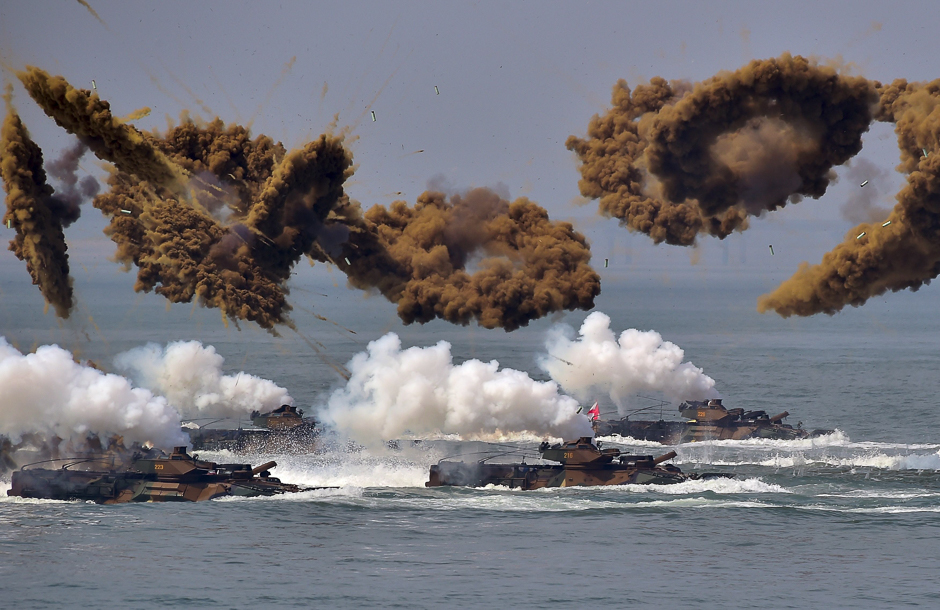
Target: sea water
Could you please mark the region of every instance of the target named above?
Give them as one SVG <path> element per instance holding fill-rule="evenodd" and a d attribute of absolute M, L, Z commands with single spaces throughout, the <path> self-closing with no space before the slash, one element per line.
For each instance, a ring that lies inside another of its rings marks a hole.
<path fill-rule="evenodd" d="M 204 503 L 103 506 L 0 497 L 0 606 L 14 608 L 280 607 L 535 608 L 612 607 L 835 608 L 940 607 L 940 551 L 940 377 L 937 372 L 939 294 L 933 289 L 882 297 L 838 315 L 788 320 L 755 312 L 755 297 L 773 285 L 761 278 L 688 275 L 606 284 L 597 307 L 612 317 L 612 329 L 653 329 L 685 350 L 686 357 L 715 379 L 727 406 L 790 413 L 789 423 L 836 430 L 832 435 L 798 441 L 718 441 L 678 446 L 675 463 L 685 471 L 729 473 L 735 477 L 671 485 L 551 489 L 528 492 L 505 489 L 424 488 L 429 465 L 467 447 L 456 440 L 440 439 L 372 450 L 340 445 L 312 455 L 201 455 L 207 459 L 252 462 L 277 459 L 276 476 L 301 485 L 336 487 L 274 498 L 221 500 Z M 58 326 L 31 294 L 7 294 L 0 305 L 4 335 L 22 349 L 52 341 L 105 365 L 118 352 L 152 341 L 199 339 L 225 355 L 227 372 L 242 370 L 279 382 L 310 412 L 341 380 L 333 370 L 386 331 L 398 332 L 405 346 L 451 341 L 456 361 L 479 357 L 544 378 L 536 363 L 547 329 L 554 323 L 580 324 L 585 312 L 541 321 L 513 333 L 440 324 L 401 327 L 390 304 L 316 280 L 293 289 L 294 318 L 303 337 L 285 329 L 279 338 L 248 325 L 223 327 L 217 311 L 174 305 L 168 312 L 158 298 L 137 296 L 109 281 L 82 283 L 77 319 Z M 671 448 L 610 436 L 604 445 L 642 454 L 663 454 Z M 512 442 L 533 451 L 538 440 L 522 437 Z M 605 411 L 613 408 L 609 398 L 596 396 Z M 678 416 L 668 404 L 662 415 Z"/>

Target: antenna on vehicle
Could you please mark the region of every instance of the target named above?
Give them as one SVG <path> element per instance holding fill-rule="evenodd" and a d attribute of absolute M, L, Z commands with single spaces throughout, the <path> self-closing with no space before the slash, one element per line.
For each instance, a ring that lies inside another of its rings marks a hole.
<path fill-rule="evenodd" d="M 660 409 L 660 419 L 663 420 L 663 407 L 670 402 L 661 399 L 645 396 L 637 394 L 637 397 L 658 402 L 659 404 L 636 411 L 633 413 L 639 412 L 643 410 L 655 408 L 658 405 Z"/>

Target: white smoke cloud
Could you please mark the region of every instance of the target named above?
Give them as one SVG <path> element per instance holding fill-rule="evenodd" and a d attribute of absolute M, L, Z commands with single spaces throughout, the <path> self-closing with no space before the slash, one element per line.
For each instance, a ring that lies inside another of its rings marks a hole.
<path fill-rule="evenodd" d="M 121 353 L 114 360 L 115 367 L 124 372 L 140 386 L 165 396 L 169 402 L 187 416 L 236 417 L 243 416 L 254 410 L 265 411 L 294 402 L 286 390 L 271 381 L 242 372 L 235 375 L 222 375 L 224 359 L 212 346 L 204 346 L 198 341 L 168 343 L 165 349 L 153 343 Z"/>
<path fill-rule="evenodd" d="M 533 381 L 526 373 L 510 369 L 499 370 L 498 362 L 467 361 L 459 365 L 453 365 L 450 343 L 443 341 L 432 347 L 402 349 L 399 337 L 394 332 L 368 344 L 367 351 L 356 355 L 347 367 L 352 372 L 348 385 L 334 392 L 319 415 L 323 421 L 359 442 L 372 445 L 399 437 L 407 432 L 419 435 L 431 433 L 457 434 L 467 439 L 526 432 L 568 438 L 593 435 L 587 417 L 577 413 L 578 402 L 558 393 L 557 383 Z"/>
<path fill-rule="evenodd" d="M 689 362 L 683 362 L 684 351 L 654 331 L 624 330 L 618 340 L 610 327 L 610 317 L 600 312 L 593 312 L 585 319 L 575 340 L 573 329 L 565 324 L 550 330 L 546 345 L 549 354 L 539 358 L 539 365 L 567 392 L 584 401 L 593 398 L 592 392 L 605 392 L 618 407 L 623 406 L 625 398 L 642 391 L 658 391 L 674 402 L 691 399 L 698 400 L 720 396 L 714 388 L 715 381 Z"/>
<path fill-rule="evenodd" d="M 57 435 L 63 438 L 83 437 L 88 431 L 104 435 L 121 434 L 126 443 L 150 441 L 163 448 L 187 444 L 188 440 L 180 431 L 180 414 L 162 397 L 154 396 L 150 391 L 133 387 L 127 379 L 76 363 L 71 353 L 55 345 L 39 347 L 35 353 L 23 355 L 0 336 L 0 433 L 16 439 L 26 432 L 40 432 Z"/>

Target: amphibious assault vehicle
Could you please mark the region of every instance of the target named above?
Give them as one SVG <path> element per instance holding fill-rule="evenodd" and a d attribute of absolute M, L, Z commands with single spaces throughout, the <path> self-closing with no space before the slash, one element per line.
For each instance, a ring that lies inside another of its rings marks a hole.
<path fill-rule="evenodd" d="M 663 463 L 677 456 L 675 450 L 658 457 L 622 454 L 619 449 L 601 449 L 589 436 L 553 445 L 543 442 L 538 449 L 542 459 L 557 462 L 561 464 L 496 464 L 483 461 L 472 463 L 443 460 L 430 468 L 430 475 L 425 487 L 450 486 L 482 487 L 490 484 L 529 490 L 550 487 L 592 486 L 634 484 L 671 484 L 688 480 L 730 476 L 716 473 L 684 474 L 679 468 Z"/>
<path fill-rule="evenodd" d="M 226 428 L 209 426 L 226 420 L 215 420 L 201 426 L 192 425 L 184 430 L 188 432 L 194 450 L 213 451 L 228 450 L 236 452 L 257 451 L 278 452 L 313 451 L 318 433 L 315 420 L 303 417 L 303 411 L 292 405 L 284 405 L 268 413 L 251 412 L 251 427 Z"/>
<path fill-rule="evenodd" d="M 185 447 L 176 447 L 169 457 L 154 449 L 147 453 L 136 452 L 125 461 L 115 456 L 61 460 L 66 462 L 61 468 L 52 469 L 27 466 L 12 473 L 12 488 L 7 492 L 9 496 L 63 500 L 83 500 L 103 504 L 134 502 L 196 501 L 208 500 L 224 496 L 269 496 L 302 491 L 301 487 L 284 483 L 267 472 L 277 464 L 273 460 L 257 467 L 246 464 L 221 464 L 200 460 L 187 454 Z"/>
<path fill-rule="evenodd" d="M 830 434 L 833 430 L 816 429 L 812 430 L 803 429 L 801 422 L 796 428 L 781 421 L 790 415 L 788 411 L 772 416 L 761 410 L 746 411 L 741 408 L 728 409 L 722 405 L 721 398 L 707 401 L 686 401 L 679 406 L 679 411 L 685 421 L 669 421 L 661 419 L 657 421 L 634 421 L 627 417 L 617 420 L 594 420 L 593 425 L 596 436 L 618 435 L 639 440 L 653 441 L 671 445 L 708 440 L 715 440 L 760 438 L 786 440 L 809 438 Z"/>

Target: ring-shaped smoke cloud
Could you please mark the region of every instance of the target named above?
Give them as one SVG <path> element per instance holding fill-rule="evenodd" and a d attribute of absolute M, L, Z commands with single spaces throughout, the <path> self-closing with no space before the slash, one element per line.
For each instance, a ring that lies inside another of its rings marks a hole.
<path fill-rule="evenodd" d="M 570 137 L 566 144 L 580 159 L 580 191 L 587 198 L 598 199 L 601 214 L 617 218 L 630 229 L 648 234 L 656 242 L 689 246 L 702 234 L 724 237 L 747 228 L 749 218 L 810 197 L 821 198 L 834 178 L 833 167 L 846 163 L 861 150 L 863 136 L 873 121 L 894 123 L 902 159 L 898 169 L 908 177 L 888 218 L 857 225 L 817 266 L 806 265 L 757 304 L 760 311 L 773 310 L 783 316 L 838 312 L 846 305 L 858 306 L 888 290 L 917 289 L 940 274 L 940 137 L 940 80 L 920 84 L 898 79 L 889 85 L 845 74 L 802 57 L 785 54 L 776 59 L 756 60 L 735 72 L 723 72 L 701 83 L 670 82 L 658 77 L 631 90 L 623 80 L 614 87 L 611 110 L 591 120 L 586 138 Z"/>

